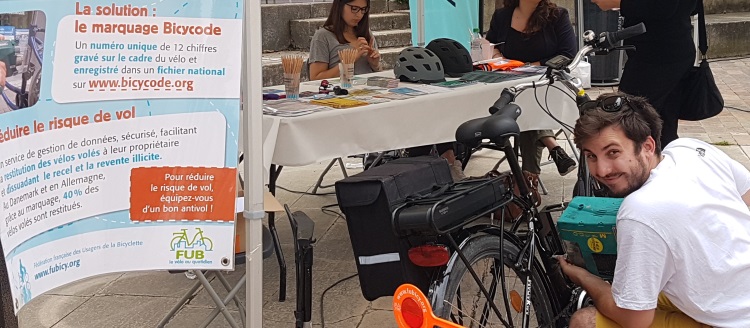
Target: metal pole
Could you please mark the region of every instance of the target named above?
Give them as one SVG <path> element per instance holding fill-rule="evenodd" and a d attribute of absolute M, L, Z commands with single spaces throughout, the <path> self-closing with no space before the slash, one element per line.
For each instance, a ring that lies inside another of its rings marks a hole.
<path fill-rule="evenodd" d="M 244 209 L 243 216 L 246 221 L 246 275 L 247 279 L 246 292 L 246 314 L 248 327 L 257 328 L 262 327 L 262 280 L 262 221 L 264 217 L 263 204 L 263 172 L 262 143 L 262 100 L 260 96 L 262 88 L 262 70 L 261 59 L 262 55 L 261 8 L 259 1 L 244 1 L 243 37 L 242 100 L 242 122 L 243 126 L 244 162 L 243 168 L 245 173 Z"/>
<path fill-rule="evenodd" d="M 576 20 L 576 24 L 578 40 L 578 47 L 580 50 L 583 46 L 583 33 L 585 32 L 584 28 L 584 20 L 583 5 L 582 0 L 577 0 L 575 4 Z"/>
<path fill-rule="evenodd" d="M 417 10 L 418 32 L 418 37 L 417 42 L 418 40 L 417 46 L 421 47 L 425 47 L 425 25 L 424 18 L 425 20 L 424 0 L 417 0 Z"/>

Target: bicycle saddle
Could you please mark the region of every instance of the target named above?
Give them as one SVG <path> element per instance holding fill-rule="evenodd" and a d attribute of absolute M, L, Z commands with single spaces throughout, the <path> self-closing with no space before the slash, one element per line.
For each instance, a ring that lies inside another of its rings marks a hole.
<path fill-rule="evenodd" d="M 475 146 L 479 144 L 482 139 L 489 139 L 496 142 L 502 138 L 506 138 L 512 136 L 518 136 L 520 133 L 520 129 L 516 121 L 517 117 L 521 115 L 521 110 L 519 106 L 515 104 L 508 104 L 494 114 L 488 117 L 478 118 L 465 122 L 458 127 L 455 135 L 457 142 L 466 144 L 470 146 Z"/>

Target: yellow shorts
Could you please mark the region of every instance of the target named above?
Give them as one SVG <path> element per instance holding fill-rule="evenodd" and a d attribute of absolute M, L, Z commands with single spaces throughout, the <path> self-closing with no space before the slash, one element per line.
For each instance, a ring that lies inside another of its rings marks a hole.
<path fill-rule="evenodd" d="M 679 328 L 710 328 L 710 326 L 697 322 L 683 313 L 675 306 L 671 302 L 664 294 L 659 294 L 654 320 L 650 327 L 653 328 L 668 328 L 672 327 Z M 606 317 L 597 311 L 596 316 L 596 328 L 617 328 L 621 326 Z"/>

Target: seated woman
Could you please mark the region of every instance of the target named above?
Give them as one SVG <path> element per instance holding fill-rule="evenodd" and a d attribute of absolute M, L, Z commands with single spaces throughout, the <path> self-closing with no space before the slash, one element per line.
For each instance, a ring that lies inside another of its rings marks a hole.
<path fill-rule="evenodd" d="M 358 49 L 360 57 L 355 63 L 354 74 L 372 73 L 381 70 L 380 55 L 376 42 L 369 28 L 369 18 L 370 0 L 334 0 L 328 17 L 322 28 L 318 29 L 314 35 L 311 42 L 309 60 L 310 80 L 316 80 L 339 77 L 340 75 L 338 65 L 340 61 L 338 51 L 343 49 L 350 48 Z"/>
<path fill-rule="evenodd" d="M 493 58 L 503 57 L 528 63 L 532 65 L 543 65 L 546 60 L 558 55 L 564 55 L 571 58 L 576 54 L 577 45 L 573 28 L 566 9 L 558 7 L 548 0 L 504 0 L 504 7 L 494 12 L 486 37 L 488 41 L 495 44 Z M 522 131 L 519 140 L 523 169 L 532 173 L 538 174 L 542 171 L 540 165 L 543 147 L 548 149 L 551 157 L 556 165 L 560 175 L 566 175 L 575 169 L 576 163 L 558 144 L 551 130 Z"/>
<path fill-rule="evenodd" d="M 361 57 L 355 62 L 354 75 L 376 72 L 381 70 L 380 55 L 376 42 L 369 28 L 369 12 L 370 0 L 334 0 L 328 17 L 322 28 L 318 29 L 312 39 L 309 60 L 310 80 L 316 80 L 340 77 L 338 65 L 340 61 L 338 50 L 350 48 L 358 49 Z M 455 160 L 455 153 L 453 149 L 453 142 L 437 145 L 438 153 L 448 161 L 454 180 L 464 179 L 460 161 Z M 431 152 L 433 145 L 409 148 L 408 150 L 409 156 L 416 156 L 427 155 Z"/>

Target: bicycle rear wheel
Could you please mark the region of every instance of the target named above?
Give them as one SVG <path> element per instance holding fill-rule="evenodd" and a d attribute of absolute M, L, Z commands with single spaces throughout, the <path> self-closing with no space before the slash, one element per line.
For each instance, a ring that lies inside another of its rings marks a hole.
<path fill-rule="evenodd" d="M 432 303 L 435 315 L 467 327 L 505 327 L 504 322 L 513 327 L 521 327 L 523 314 L 523 297 L 527 274 L 514 266 L 521 248 L 509 239 L 502 240 L 502 259 L 501 255 L 501 237 L 493 235 L 482 235 L 468 240 L 462 248 L 464 255 L 482 281 L 483 285 L 490 295 L 501 314 L 501 320 L 491 308 L 487 299 L 481 291 L 463 261 L 454 256 L 451 267 L 446 271 L 447 279 L 435 288 Z M 530 327 L 546 326 L 551 324 L 555 314 L 555 310 L 546 291 L 542 268 L 537 259 L 533 258 L 531 277 L 532 288 L 531 295 Z"/>

